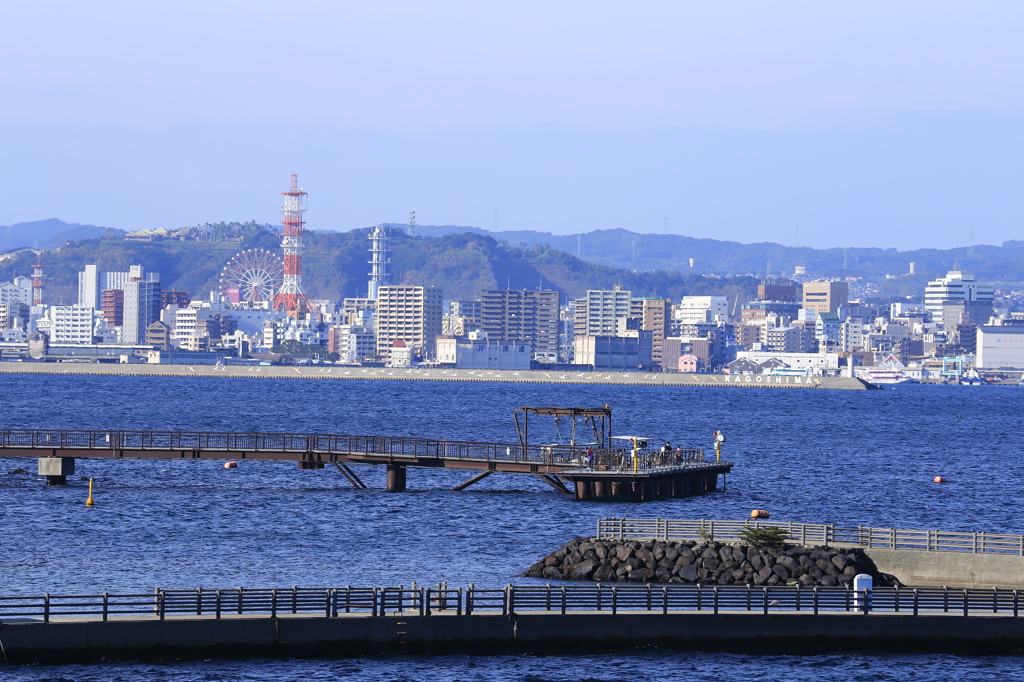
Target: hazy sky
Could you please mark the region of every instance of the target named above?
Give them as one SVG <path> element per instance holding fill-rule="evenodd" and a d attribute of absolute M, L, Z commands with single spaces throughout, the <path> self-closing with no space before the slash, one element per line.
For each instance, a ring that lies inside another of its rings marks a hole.
<path fill-rule="evenodd" d="M 126 229 L 178 226 L 224 220 L 278 221 L 279 194 L 294 171 L 309 193 L 309 228 L 346 230 L 379 222 L 403 222 L 414 208 L 420 223 L 568 232 L 616 228 L 728 239 L 819 246 L 948 247 L 966 244 L 972 226 L 977 244 L 1024 238 L 1024 39 L 1024 2 L 821 3 L 817 2 L 350 2 L 103 2 L 0 3 L 0 224 L 53 217 Z"/>

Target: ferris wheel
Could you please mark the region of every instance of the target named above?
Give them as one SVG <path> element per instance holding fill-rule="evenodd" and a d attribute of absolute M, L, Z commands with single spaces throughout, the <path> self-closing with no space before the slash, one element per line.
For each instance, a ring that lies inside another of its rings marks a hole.
<path fill-rule="evenodd" d="M 283 284 L 283 262 L 275 254 L 263 249 L 249 249 L 238 253 L 226 264 L 221 274 L 220 285 L 222 293 L 235 303 L 257 303 L 265 301 L 271 301 Z"/>

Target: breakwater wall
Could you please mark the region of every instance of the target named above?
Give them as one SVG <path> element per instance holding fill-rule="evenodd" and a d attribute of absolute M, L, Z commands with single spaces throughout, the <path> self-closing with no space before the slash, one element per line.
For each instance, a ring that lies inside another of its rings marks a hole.
<path fill-rule="evenodd" d="M 946 586 L 958 588 L 1018 588 L 1024 586 L 1024 535 L 999 533 L 839 526 L 824 524 L 755 520 L 659 519 L 612 519 L 598 520 L 596 537 L 605 543 L 650 542 L 656 541 L 695 542 L 705 534 L 730 544 L 741 544 L 745 531 L 774 527 L 785 533 L 787 544 L 805 547 L 857 548 L 875 567 L 880 574 L 889 574 L 905 585 L 922 586 Z"/>
<path fill-rule="evenodd" d="M 894 584 L 892 577 L 881 572 L 861 548 L 790 547 L 786 548 L 757 547 L 711 542 L 618 540 L 577 537 L 529 568 L 523 576 L 553 580 L 590 580 L 600 582 L 656 582 L 713 585 L 751 585 L 760 586 L 791 585 L 835 587 L 851 585 L 855 575 L 862 573 L 872 575 L 878 585 Z"/>
<path fill-rule="evenodd" d="M 859 379 L 846 377 L 737 376 L 705 374 L 672 374 L 648 372 L 596 372 L 523 370 L 519 371 L 485 370 L 457 370 L 385 368 L 367 368 L 343 366 L 248 366 L 115 364 L 20 362 L 0 362 L 0 374 L 42 374 L 114 376 L 232 377 L 237 378 L 343 380 L 473 382 L 571 384 L 604 384 L 646 386 L 742 387 L 747 388 L 865 390 L 870 386 Z"/>
<path fill-rule="evenodd" d="M 203 618 L 147 619 L 120 619 L 103 622 L 7 622 L 0 631 L 7 663 L 72 663 L 114 659 L 223 658 L 229 657 L 362 656 L 386 654 L 583 654 L 637 648 L 789 654 L 850 650 L 909 651 L 973 654 L 1018 652 L 1024 633 L 1024 619 L 994 615 L 965 618 L 956 614 L 913 615 L 908 613 L 875 616 L 856 613 L 716 613 L 709 611 L 661 614 L 609 612 L 554 614 L 392 616 L 376 617 L 361 615 L 333 618 L 305 616 Z"/>

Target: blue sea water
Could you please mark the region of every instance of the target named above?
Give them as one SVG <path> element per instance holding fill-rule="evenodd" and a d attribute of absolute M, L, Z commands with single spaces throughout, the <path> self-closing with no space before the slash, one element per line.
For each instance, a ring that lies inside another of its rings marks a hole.
<path fill-rule="evenodd" d="M 907 386 L 872 392 L 623 386 L 0 375 L 0 428 L 48 428 L 351 433 L 515 442 L 512 409 L 526 405 L 613 406 L 615 431 L 709 449 L 713 430 L 727 433 L 726 457 L 736 463 L 724 493 L 641 504 L 573 501 L 527 475 L 495 475 L 460 493 L 449 490 L 469 474 L 444 470 L 410 469 L 407 494 L 386 493 L 381 468 L 357 467 L 370 489 L 356 491 L 336 470 L 300 471 L 294 463 L 244 461 L 233 471 L 215 460 L 79 460 L 67 487 L 48 488 L 35 476 L 9 475 L 17 466 L 35 472 L 34 460 L 0 457 L 0 591 L 7 594 L 90 593 L 193 587 L 261 587 L 424 584 L 499 586 L 516 580 L 525 568 L 572 537 L 592 534 L 598 517 L 739 519 L 755 508 L 770 509 L 773 519 L 887 527 L 1024 533 L 1020 501 L 1024 472 L 1020 433 L 1024 387 Z M 953 665 L 965 680 L 1024 677 L 1017 657 L 900 656 L 863 654 L 775 657 L 645 651 L 583 657 L 397 657 L 350 660 L 224 661 L 149 663 L 116 662 L 89 666 L 0 668 L 0 676 L 14 680 L 105 679 L 234 680 L 330 678 L 371 679 L 607 680 L 715 675 L 733 679 L 800 678 L 873 680 L 942 678 Z M 97 507 L 84 507 L 88 478 L 95 479 Z M 537 440 L 557 440 L 555 432 L 530 426 Z"/>

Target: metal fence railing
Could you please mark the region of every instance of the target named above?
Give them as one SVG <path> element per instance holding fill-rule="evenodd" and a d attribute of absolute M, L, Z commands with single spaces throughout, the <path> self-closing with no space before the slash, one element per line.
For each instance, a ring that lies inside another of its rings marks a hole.
<path fill-rule="evenodd" d="M 158 619 L 189 617 L 222 618 L 259 615 L 275 618 L 291 614 L 335 618 L 353 614 L 372 617 L 448 614 L 456 615 L 530 613 L 558 615 L 577 612 L 617 614 L 621 612 L 661 614 L 702 611 L 759 613 L 803 611 L 814 613 L 860 613 L 951 614 L 970 616 L 997 614 L 1020 617 L 1020 591 L 1015 589 L 879 588 L 858 591 L 842 587 L 681 585 L 625 584 L 596 584 L 582 585 L 510 585 L 498 589 L 450 588 L 443 584 L 428 588 L 423 586 L 263 589 L 233 589 L 155 590 L 151 593 L 84 595 L 0 596 L 0 619 L 29 618 L 48 623 L 55 619 L 107 620 L 126 617 Z"/>
<path fill-rule="evenodd" d="M 786 531 L 790 543 L 803 545 L 844 545 L 908 550 L 1014 554 L 1024 557 L 1024 535 L 986 533 L 863 527 L 840 527 L 829 524 L 815 524 L 752 519 L 744 520 L 725 520 L 617 519 L 599 519 L 597 526 L 597 537 L 619 539 L 657 539 L 669 541 L 680 541 L 710 539 L 726 542 L 743 540 L 743 530 L 771 527 L 777 527 Z"/>
<path fill-rule="evenodd" d="M 530 445 L 398 437 L 318 434 L 117 431 L 0 429 L 0 457 L 6 449 L 23 455 L 25 450 L 38 450 L 47 455 L 60 448 L 66 456 L 85 456 L 89 450 L 110 453 L 157 451 L 170 452 L 182 457 L 241 456 L 237 453 L 264 459 L 317 459 L 321 455 L 382 455 L 392 458 L 423 458 L 534 463 L 571 468 L 588 466 L 585 445 L 536 444 Z M 703 449 L 696 448 L 683 451 L 679 457 L 664 455 L 657 451 L 642 451 L 641 456 L 645 468 L 698 466 L 704 463 Z M 593 467 L 625 468 L 631 452 L 620 448 L 594 449 Z"/>

